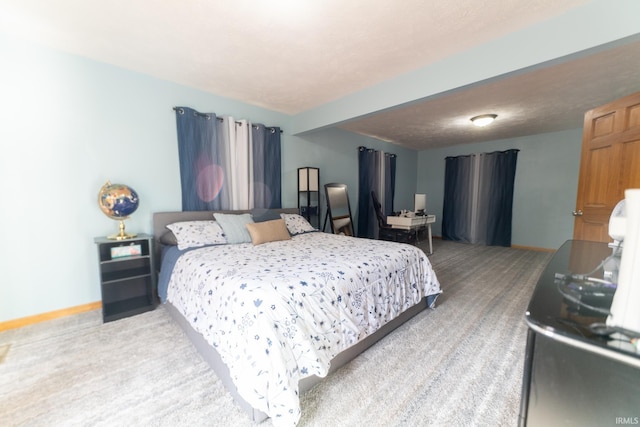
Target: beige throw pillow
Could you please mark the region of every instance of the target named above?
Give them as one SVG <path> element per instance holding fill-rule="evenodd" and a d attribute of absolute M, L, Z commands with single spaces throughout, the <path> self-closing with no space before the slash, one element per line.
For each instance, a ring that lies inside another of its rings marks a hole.
<path fill-rule="evenodd" d="M 264 243 L 283 240 L 290 240 L 291 238 L 284 219 L 276 219 L 278 220 L 273 220 L 255 223 L 246 224 L 246 227 L 250 235 L 253 245 L 258 245 Z"/>

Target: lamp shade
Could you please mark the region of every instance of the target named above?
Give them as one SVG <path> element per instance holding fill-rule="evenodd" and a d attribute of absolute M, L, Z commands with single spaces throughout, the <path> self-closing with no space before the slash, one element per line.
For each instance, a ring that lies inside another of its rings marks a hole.
<path fill-rule="evenodd" d="M 319 168 L 309 167 L 298 168 L 298 191 L 319 191 Z"/>

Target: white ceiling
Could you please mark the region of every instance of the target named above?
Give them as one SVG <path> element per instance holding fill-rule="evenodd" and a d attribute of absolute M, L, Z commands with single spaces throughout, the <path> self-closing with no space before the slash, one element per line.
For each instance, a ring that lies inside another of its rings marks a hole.
<path fill-rule="evenodd" d="M 0 5 L 0 30 L 44 45 L 287 114 L 299 114 L 557 16 L 590 2 L 586 0 L 285 0 L 183 1 L 121 0 L 1 0 Z M 342 128 L 417 149 L 525 135 L 580 127 L 585 110 L 640 89 L 640 41 L 567 59 L 435 96 L 408 106 L 383 111 L 340 124 Z M 454 121 L 466 120 L 477 111 L 498 113 L 499 119 L 490 127 L 481 129 L 451 125 Z"/>

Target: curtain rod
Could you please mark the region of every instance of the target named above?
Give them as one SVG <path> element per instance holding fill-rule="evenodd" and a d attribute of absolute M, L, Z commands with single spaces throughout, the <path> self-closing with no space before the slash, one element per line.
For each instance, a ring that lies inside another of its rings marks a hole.
<path fill-rule="evenodd" d="M 381 151 L 383 150 L 377 150 L 372 148 L 368 148 L 364 146 L 359 146 L 358 149 L 360 151 L 365 151 L 372 152 Z M 394 153 L 388 153 L 383 151 L 383 153 L 387 156 L 393 157 L 397 157 L 398 156 Z"/>
<path fill-rule="evenodd" d="M 210 115 L 205 113 L 201 113 L 196 111 L 194 111 L 195 116 L 205 117 L 210 120 Z M 179 107 L 173 107 L 172 109 L 180 114 L 184 114 L 184 109 L 183 109 Z M 265 129 L 271 130 L 271 134 L 275 132 L 275 127 L 269 127 L 265 126 Z M 221 122 L 223 121 L 223 117 L 217 117 L 217 120 Z M 236 124 L 241 125 L 243 124 L 243 122 L 237 121 L 235 121 Z M 258 129 L 258 125 L 254 125 L 255 128 Z M 280 129 L 280 133 L 284 133 L 282 129 Z"/>
<path fill-rule="evenodd" d="M 447 159 L 452 159 L 468 157 L 477 156 L 484 156 L 499 153 L 497 154 L 502 154 L 510 152 L 518 152 L 521 150 L 519 149 L 508 149 L 506 150 L 501 150 L 490 152 L 476 153 L 466 154 L 468 155 L 449 156 L 445 157 L 445 161 Z"/>

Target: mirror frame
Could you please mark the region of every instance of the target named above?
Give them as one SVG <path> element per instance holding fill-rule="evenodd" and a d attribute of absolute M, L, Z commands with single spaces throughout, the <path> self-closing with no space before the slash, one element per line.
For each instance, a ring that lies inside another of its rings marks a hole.
<path fill-rule="evenodd" d="M 343 234 L 349 236 L 354 236 L 353 222 L 347 188 L 346 184 L 333 183 L 329 183 L 324 185 L 327 204 L 327 214 L 330 221 L 331 229 L 334 234 Z M 332 198 L 334 207 L 336 207 L 337 200 L 333 197 L 337 191 L 340 197 L 344 196 L 344 200 L 346 201 L 346 207 L 347 213 L 336 216 L 333 215 L 332 204 Z"/>

